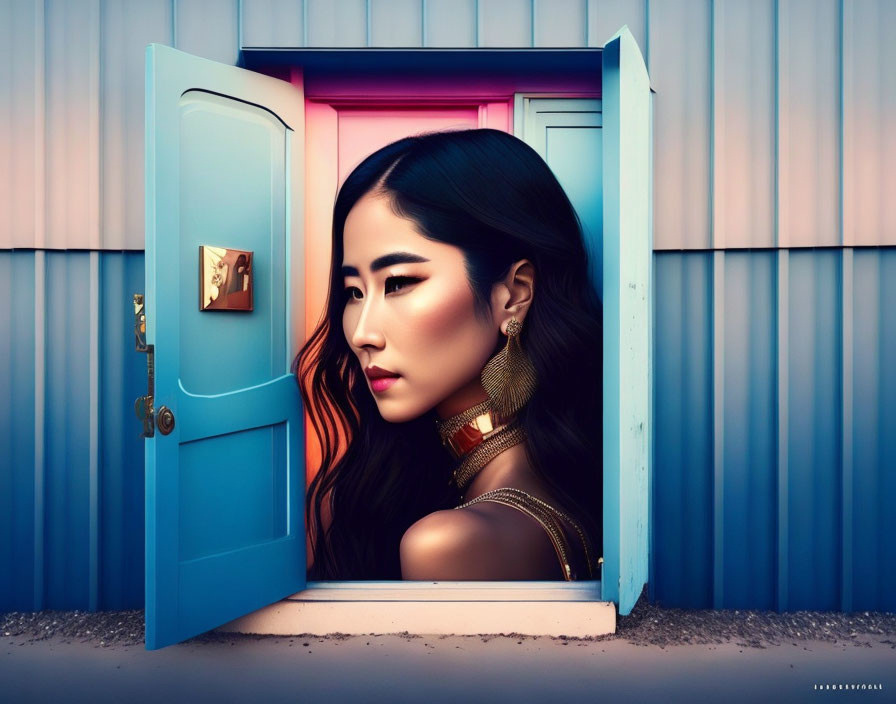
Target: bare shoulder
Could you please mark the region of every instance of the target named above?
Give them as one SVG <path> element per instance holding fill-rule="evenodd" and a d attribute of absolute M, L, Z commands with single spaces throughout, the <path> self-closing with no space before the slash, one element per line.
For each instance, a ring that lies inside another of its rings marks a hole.
<path fill-rule="evenodd" d="M 551 544 L 541 527 L 531 519 L 510 507 L 485 502 L 475 506 L 434 512 L 423 517 L 408 528 L 401 540 L 400 551 L 402 578 L 412 580 L 495 580 L 540 578 L 546 567 L 549 571 L 556 562 Z"/>
<path fill-rule="evenodd" d="M 417 520 L 404 534 L 399 545 L 403 579 L 462 579 L 454 568 L 462 558 L 468 556 L 471 548 L 489 539 L 488 521 L 479 513 L 454 509 L 437 511 Z"/>

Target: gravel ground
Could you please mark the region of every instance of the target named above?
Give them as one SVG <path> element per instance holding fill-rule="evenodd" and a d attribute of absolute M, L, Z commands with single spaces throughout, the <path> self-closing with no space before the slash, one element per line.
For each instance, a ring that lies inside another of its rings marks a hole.
<path fill-rule="evenodd" d="M 743 610 L 687 610 L 662 607 L 647 603 L 643 595 L 630 615 L 618 617 L 616 634 L 586 638 L 560 637 L 552 639 L 563 641 L 598 641 L 622 639 L 635 645 L 663 647 L 682 644 L 720 644 L 732 641 L 743 647 L 761 648 L 789 643 L 796 640 L 814 640 L 835 643 L 850 643 L 856 647 L 888 646 L 896 649 L 896 613 L 856 612 L 852 613 L 799 611 L 786 613 Z M 48 611 L 34 613 L 14 612 L 0 613 L 0 635 L 20 644 L 57 638 L 64 642 L 92 643 L 102 647 L 143 645 L 144 614 L 142 610 L 112 612 Z M 187 642 L 194 643 L 270 638 L 275 636 L 266 636 L 209 632 Z M 467 636 L 487 640 L 497 638 L 515 638 L 519 642 L 540 637 L 515 634 Z M 349 638 L 344 634 L 332 634 L 323 638 L 334 640 Z M 405 633 L 406 638 L 416 637 Z"/>

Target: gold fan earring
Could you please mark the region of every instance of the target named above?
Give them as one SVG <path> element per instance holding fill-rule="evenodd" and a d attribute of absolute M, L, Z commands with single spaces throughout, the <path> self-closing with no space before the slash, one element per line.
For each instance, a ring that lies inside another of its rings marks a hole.
<path fill-rule="evenodd" d="M 534 367 L 530 359 L 521 346 L 522 323 L 515 318 L 511 318 L 506 327 L 507 342 L 504 348 L 489 361 L 483 369 L 481 375 L 482 384 L 496 411 L 506 417 L 515 413 L 524 406 L 533 394 L 537 381 Z"/>

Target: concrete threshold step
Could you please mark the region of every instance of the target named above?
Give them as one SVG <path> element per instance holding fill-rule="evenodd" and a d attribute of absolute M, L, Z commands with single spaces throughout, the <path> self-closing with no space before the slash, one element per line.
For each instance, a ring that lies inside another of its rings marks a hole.
<path fill-rule="evenodd" d="M 219 631 L 264 634 L 287 635 L 307 634 L 322 635 L 333 633 L 358 634 L 407 632 L 422 635 L 470 635 L 510 633 L 578 637 L 614 634 L 616 627 L 616 608 L 614 602 L 600 601 L 600 582 L 587 582 L 313 582 L 303 591 L 221 626 Z"/>

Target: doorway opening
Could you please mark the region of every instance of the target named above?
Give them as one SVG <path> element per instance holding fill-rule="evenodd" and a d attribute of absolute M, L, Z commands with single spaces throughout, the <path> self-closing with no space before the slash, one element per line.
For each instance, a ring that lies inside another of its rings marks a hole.
<path fill-rule="evenodd" d="M 436 130 L 487 127 L 512 133 L 532 146 L 551 167 L 576 209 L 589 250 L 592 280 L 602 300 L 601 66 L 599 50 L 546 52 L 346 51 L 245 52 L 246 67 L 300 85 L 305 97 L 305 340 L 319 322 L 327 297 L 332 209 L 338 187 L 357 162 L 383 145 L 408 135 Z M 497 589 L 506 601 L 600 599 L 600 581 L 580 582 L 438 582 L 426 588 L 429 598 L 443 599 L 451 593 L 468 594 L 486 589 L 493 600 Z M 308 588 L 293 598 L 362 600 L 403 599 L 403 595 L 420 594 L 421 583 L 365 581 L 308 583 Z M 313 433 L 306 423 L 307 468 L 317 468 L 321 453 Z"/>

